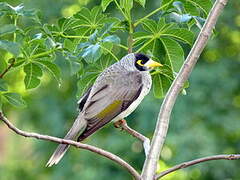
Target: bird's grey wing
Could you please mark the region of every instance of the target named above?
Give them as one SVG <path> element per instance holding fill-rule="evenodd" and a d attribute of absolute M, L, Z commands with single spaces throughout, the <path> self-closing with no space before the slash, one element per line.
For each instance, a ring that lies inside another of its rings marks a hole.
<path fill-rule="evenodd" d="M 118 115 L 129 107 L 139 96 L 142 90 L 143 85 L 142 80 L 142 75 L 138 72 L 130 72 L 126 73 L 116 74 L 113 76 L 104 78 L 104 81 L 95 83 L 102 83 L 96 88 L 93 87 L 90 97 L 88 98 L 88 102 L 83 109 L 84 117 L 87 121 L 87 126 L 84 132 L 79 136 L 78 141 L 81 141 L 109 122 Z"/>
<path fill-rule="evenodd" d="M 78 102 L 78 106 L 80 113 L 84 107 L 85 104 L 90 94 L 92 87 L 92 86 L 89 88 L 88 89 L 82 96 L 79 100 Z"/>

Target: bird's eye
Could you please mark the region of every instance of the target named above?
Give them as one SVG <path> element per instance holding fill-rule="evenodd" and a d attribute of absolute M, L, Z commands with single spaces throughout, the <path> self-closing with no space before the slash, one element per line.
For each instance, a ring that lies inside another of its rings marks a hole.
<path fill-rule="evenodd" d="M 143 66 L 144 66 L 143 61 L 144 60 L 138 60 L 137 63 L 138 65 Z"/>

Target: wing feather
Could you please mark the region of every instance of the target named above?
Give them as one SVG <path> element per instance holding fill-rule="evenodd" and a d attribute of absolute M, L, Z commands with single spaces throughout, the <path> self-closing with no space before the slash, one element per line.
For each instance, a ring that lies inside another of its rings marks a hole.
<path fill-rule="evenodd" d="M 88 121 L 87 127 L 83 133 L 79 136 L 78 141 L 81 141 L 109 122 L 114 118 L 127 109 L 139 96 L 142 90 L 143 85 L 142 83 L 141 74 L 138 72 L 129 72 L 131 73 L 122 74 L 116 77 L 116 75 L 110 79 L 105 79 L 104 83 L 100 85 L 98 83 L 98 88 L 94 89 L 94 86 L 92 89 L 92 93 L 88 99 L 88 104 L 86 104 L 83 111 L 85 119 Z M 111 80 L 114 79 L 114 81 Z"/>

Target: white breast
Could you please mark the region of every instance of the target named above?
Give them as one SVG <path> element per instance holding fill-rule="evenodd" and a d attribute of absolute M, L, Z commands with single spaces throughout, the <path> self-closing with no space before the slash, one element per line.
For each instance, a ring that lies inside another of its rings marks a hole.
<path fill-rule="evenodd" d="M 145 96 L 149 93 L 151 87 L 152 81 L 151 82 L 151 77 L 150 75 L 146 77 L 146 81 L 144 81 L 148 83 L 146 84 L 144 84 L 142 90 L 142 91 L 139 96 L 126 110 L 121 113 L 111 121 L 115 122 L 125 118 L 126 117 L 132 113 L 142 101 Z"/>

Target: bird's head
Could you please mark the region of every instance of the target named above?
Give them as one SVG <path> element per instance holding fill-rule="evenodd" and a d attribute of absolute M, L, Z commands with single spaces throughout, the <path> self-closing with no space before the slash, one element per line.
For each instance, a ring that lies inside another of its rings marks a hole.
<path fill-rule="evenodd" d="M 136 68 L 140 71 L 148 71 L 154 69 L 152 68 L 163 66 L 163 65 L 157 62 L 152 60 L 152 59 L 145 55 L 140 53 L 136 53 L 134 54 L 135 58 L 135 64 L 134 64 Z"/>

